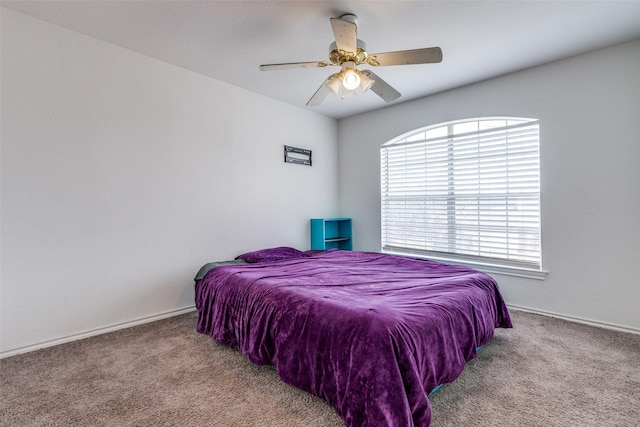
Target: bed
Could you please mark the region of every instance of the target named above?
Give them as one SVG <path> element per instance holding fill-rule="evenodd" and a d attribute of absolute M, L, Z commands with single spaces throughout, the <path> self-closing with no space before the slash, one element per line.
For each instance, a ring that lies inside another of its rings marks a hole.
<path fill-rule="evenodd" d="M 301 252 L 291 248 L 272 248 L 245 254 L 231 265 L 217 264 L 196 276 L 195 300 L 198 313 L 197 331 L 211 336 L 220 343 L 238 348 L 253 364 L 273 364 L 281 380 L 325 400 L 334 408 L 347 426 L 428 426 L 431 421 L 431 409 L 428 398 L 429 392 L 459 376 L 467 362 L 476 357 L 478 348 L 490 340 L 496 327 L 512 327 L 508 311 L 496 283 L 490 276 L 470 268 L 379 253 L 337 250 Z"/>

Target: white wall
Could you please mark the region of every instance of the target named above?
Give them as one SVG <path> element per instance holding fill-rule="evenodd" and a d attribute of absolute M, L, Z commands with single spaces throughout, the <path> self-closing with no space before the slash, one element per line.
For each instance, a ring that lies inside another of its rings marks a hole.
<path fill-rule="evenodd" d="M 339 124 L 339 167 L 341 212 L 354 218 L 354 249 L 380 251 L 380 217 L 379 146 L 397 135 L 423 126 L 458 119 L 498 115 L 540 118 L 541 150 L 543 267 L 550 272 L 545 281 L 495 275 L 509 304 L 594 322 L 640 330 L 640 41 L 635 41 L 406 103 L 341 120 Z"/>
<path fill-rule="evenodd" d="M 2 8 L 1 120 L 1 310 L 0 349 L 5 355 L 22 348 L 193 306 L 193 277 L 199 267 L 209 261 L 230 259 L 247 250 L 280 245 L 309 249 L 309 217 L 337 215 L 337 121 L 329 119 L 132 52 Z M 283 163 L 284 144 L 313 149 L 313 167 Z"/>

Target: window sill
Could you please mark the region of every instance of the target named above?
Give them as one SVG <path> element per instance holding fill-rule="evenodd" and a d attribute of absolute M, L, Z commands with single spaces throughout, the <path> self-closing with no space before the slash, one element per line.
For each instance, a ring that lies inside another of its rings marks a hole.
<path fill-rule="evenodd" d="M 505 266 L 478 262 L 464 261 L 453 258 L 440 257 L 434 256 L 423 256 L 413 253 L 406 253 L 395 251 L 388 251 L 382 250 L 383 253 L 408 257 L 419 259 L 431 260 L 446 263 L 471 267 L 486 273 L 506 275 L 526 278 L 538 280 L 545 280 L 548 273 L 548 271 L 515 267 Z"/>

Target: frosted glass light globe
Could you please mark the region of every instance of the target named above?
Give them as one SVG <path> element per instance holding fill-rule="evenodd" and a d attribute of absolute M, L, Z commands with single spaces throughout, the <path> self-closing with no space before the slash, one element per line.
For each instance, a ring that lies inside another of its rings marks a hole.
<path fill-rule="evenodd" d="M 355 70 L 347 70 L 344 75 L 342 80 L 344 88 L 348 90 L 355 90 L 360 84 L 360 77 L 356 72 Z"/>

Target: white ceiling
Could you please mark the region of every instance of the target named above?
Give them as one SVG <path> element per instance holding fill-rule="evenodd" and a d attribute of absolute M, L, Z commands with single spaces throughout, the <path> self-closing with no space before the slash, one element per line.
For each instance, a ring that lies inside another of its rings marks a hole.
<path fill-rule="evenodd" d="M 443 50 L 443 63 L 382 67 L 374 71 L 403 94 L 398 103 L 626 41 L 640 38 L 640 0 L 634 1 L 195 1 L 185 0 L 163 1 L 103 1 L 99 0 L 59 1 L 1 0 L 5 7 L 264 95 L 335 118 L 340 118 L 388 106 L 371 91 L 343 101 L 331 93 L 318 107 L 305 107 L 307 101 L 334 68 L 313 68 L 260 72 L 259 64 L 326 60 L 329 46 L 333 39 L 329 18 L 351 13 L 358 15 L 358 37 L 366 42 L 370 53 L 438 46 Z"/>

